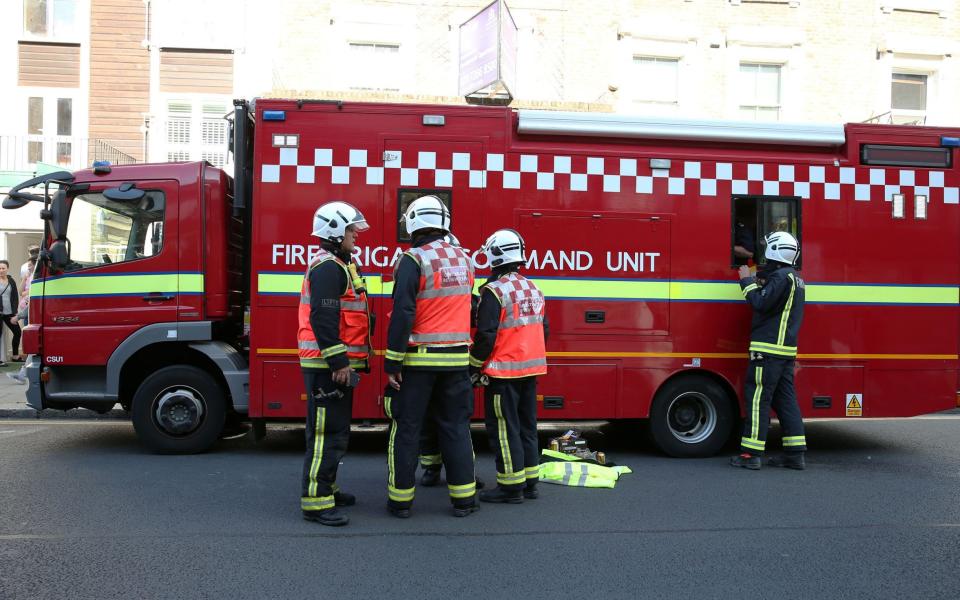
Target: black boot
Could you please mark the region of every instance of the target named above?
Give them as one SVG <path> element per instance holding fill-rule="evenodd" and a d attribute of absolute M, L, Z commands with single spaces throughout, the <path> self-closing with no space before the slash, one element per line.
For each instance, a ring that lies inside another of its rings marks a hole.
<path fill-rule="evenodd" d="M 475 496 L 465 501 L 458 501 L 453 506 L 453 515 L 456 517 L 465 517 L 476 511 L 480 508 L 476 501 Z"/>
<path fill-rule="evenodd" d="M 349 518 L 344 514 L 337 511 L 335 507 L 329 509 L 314 511 L 303 511 L 303 519 L 329 526 L 346 526 L 349 522 Z"/>
<path fill-rule="evenodd" d="M 537 488 L 537 480 L 528 480 L 523 490 L 523 498 L 533 500 L 539 498 L 539 492 Z"/>
<path fill-rule="evenodd" d="M 333 493 L 335 505 L 340 507 L 345 506 L 353 506 L 356 502 L 356 497 L 352 494 L 340 491 Z"/>
<path fill-rule="evenodd" d="M 388 512 L 395 517 L 403 519 L 409 518 L 411 513 L 410 506 L 398 503 L 388 499 L 387 506 Z"/>
<path fill-rule="evenodd" d="M 438 485 L 440 481 L 441 467 L 439 466 L 432 466 L 428 467 L 425 467 L 421 477 L 420 484 L 425 487 L 434 487 Z"/>
<path fill-rule="evenodd" d="M 517 504 L 523 502 L 522 489 L 507 489 L 499 485 L 491 490 L 484 490 L 479 493 L 479 498 L 482 502 L 497 503 L 506 503 Z"/>
<path fill-rule="evenodd" d="M 805 458 L 803 452 L 788 452 L 790 453 L 785 453 L 781 456 L 776 456 L 769 458 L 768 465 L 775 467 L 780 467 L 798 470 L 805 470 Z"/>
<path fill-rule="evenodd" d="M 761 469 L 762 463 L 760 457 L 747 453 L 743 453 L 730 458 L 730 465 L 736 467 L 740 467 L 752 470 L 757 470 Z"/>

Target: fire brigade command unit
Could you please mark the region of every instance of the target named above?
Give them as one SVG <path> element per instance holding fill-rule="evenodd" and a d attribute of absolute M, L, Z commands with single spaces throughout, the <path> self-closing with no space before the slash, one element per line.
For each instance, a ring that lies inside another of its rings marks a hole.
<path fill-rule="evenodd" d="M 787 231 L 801 247 L 794 269 L 806 284 L 805 322 L 797 344 L 796 391 L 802 417 L 864 418 L 918 415 L 950 408 L 956 403 L 960 291 L 960 172 L 955 165 L 960 129 L 857 124 L 830 126 L 696 121 L 481 107 L 278 100 L 236 101 L 232 122 L 235 169 L 230 175 L 204 162 L 110 166 L 50 174 L 16 187 L 4 202 L 5 209 L 43 201 L 46 238 L 32 293 L 24 346 L 29 353 L 27 401 L 35 408 L 130 408 L 138 435 L 149 448 L 163 452 L 197 452 L 210 447 L 227 427 L 250 420 L 259 433 L 269 421 L 304 419 L 307 410 L 298 322 L 305 269 L 321 254 L 321 240 L 310 235 L 315 210 L 325 202 L 344 201 L 362 213 L 366 226 L 351 251 L 374 323 L 369 336 L 370 368 L 353 390 L 353 420 L 387 420 L 396 359 L 390 340 L 394 269 L 412 242 L 404 216 L 411 202 L 428 195 L 452 221 L 451 228 L 480 285 L 495 267 L 480 246 L 496 230 L 513 230 L 522 236 L 526 264 L 521 273 L 539 290 L 549 325 L 545 371 L 536 390 L 536 415 L 543 420 L 647 420 L 658 447 L 673 457 L 714 455 L 739 430 L 752 310 L 741 292 L 737 268 L 763 266 L 766 235 Z M 526 464 L 513 468 L 520 482 Z M 536 308 L 531 295 L 520 308 Z"/>

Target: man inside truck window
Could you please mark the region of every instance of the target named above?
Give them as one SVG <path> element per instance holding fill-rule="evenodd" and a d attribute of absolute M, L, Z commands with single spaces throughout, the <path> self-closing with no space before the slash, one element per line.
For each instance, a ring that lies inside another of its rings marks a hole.
<path fill-rule="evenodd" d="M 344 202 L 332 202 L 323 205 L 314 214 L 312 235 L 321 238 L 321 249 L 309 265 L 304 278 L 298 310 L 298 351 L 307 394 L 306 453 L 303 467 L 301 507 L 305 519 L 331 526 L 347 525 L 349 517 L 337 511 L 337 507 L 354 505 L 356 497 L 340 490 L 336 482 L 338 466 L 346 451 L 350 429 L 353 389 L 360 379 L 357 370 L 367 370 L 370 351 L 370 320 L 365 286 L 350 258 L 358 233 L 369 228 L 364 216 L 354 207 Z"/>
<path fill-rule="evenodd" d="M 755 260 L 756 244 L 754 229 L 756 220 L 753 205 L 746 202 L 738 202 L 736 211 L 734 237 L 734 248 L 735 264 L 740 265 L 747 265 L 751 261 Z"/>

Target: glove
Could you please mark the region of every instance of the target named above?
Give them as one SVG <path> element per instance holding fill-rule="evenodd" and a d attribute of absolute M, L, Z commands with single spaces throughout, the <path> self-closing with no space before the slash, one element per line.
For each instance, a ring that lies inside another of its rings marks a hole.
<path fill-rule="evenodd" d="M 474 387 L 479 387 L 482 385 L 481 380 L 482 376 L 479 368 L 470 366 L 469 369 L 469 374 L 471 385 Z"/>

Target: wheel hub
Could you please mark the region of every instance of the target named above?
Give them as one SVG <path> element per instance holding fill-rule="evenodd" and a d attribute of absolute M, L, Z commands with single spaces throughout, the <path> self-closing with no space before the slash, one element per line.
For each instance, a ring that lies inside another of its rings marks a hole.
<path fill-rule="evenodd" d="M 192 388 L 180 386 L 165 390 L 158 395 L 155 404 L 155 417 L 158 424 L 165 432 L 175 435 L 184 435 L 196 430 L 202 421 L 204 414 L 204 406 L 201 395 Z"/>
<path fill-rule="evenodd" d="M 717 425 L 717 410 L 709 398 L 697 392 L 687 392 L 679 395 L 670 403 L 667 413 L 669 429 L 672 435 L 677 439 L 685 443 L 695 444 L 701 442 L 712 434 Z"/>

